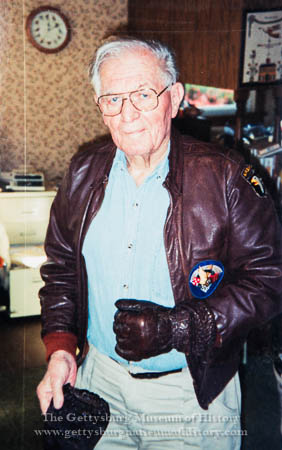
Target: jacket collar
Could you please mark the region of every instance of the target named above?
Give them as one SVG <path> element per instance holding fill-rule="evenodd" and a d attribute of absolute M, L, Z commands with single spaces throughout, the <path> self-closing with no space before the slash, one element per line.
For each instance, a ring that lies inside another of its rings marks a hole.
<path fill-rule="evenodd" d="M 183 166 L 183 152 L 181 149 L 181 142 L 182 138 L 179 132 L 172 126 L 171 135 L 171 146 L 169 156 L 169 172 L 164 183 L 167 188 L 173 193 L 177 195 L 182 194 L 182 188 Z"/>

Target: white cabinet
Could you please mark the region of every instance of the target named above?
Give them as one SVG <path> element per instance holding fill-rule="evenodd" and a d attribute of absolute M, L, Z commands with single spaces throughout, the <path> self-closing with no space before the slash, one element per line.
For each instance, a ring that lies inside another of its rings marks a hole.
<path fill-rule="evenodd" d="M 44 242 L 47 227 L 49 219 L 50 208 L 56 193 L 55 191 L 43 191 L 41 192 L 8 192 L 0 193 L 0 221 L 5 227 L 11 245 L 17 244 L 15 245 L 23 244 L 27 245 L 34 244 L 39 244 Z"/>
<path fill-rule="evenodd" d="M 18 192 L 0 193 L 0 221 L 4 226 L 8 236 L 10 244 L 10 253 L 12 265 L 9 271 L 9 313 L 11 318 L 36 315 L 40 315 L 40 304 L 38 294 L 39 289 L 43 286 L 43 281 L 41 280 L 39 268 L 42 261 L 42 251 L 49 219 L 51 205 L 56 194 L 56 191 L 43 191 L 41 192 Z M 38 250 L 39 254 L 37 259 L 37 254 L 34 250 Z"/>
<path fill-rule="evenodd" d="M 40 315 L 40 304 L 38 295 L 38 291 L 44 284 L 40 276 L 39 268 L 17 268 L 10 270 L 10 287 L 9 291 L 10 297 L 10 305 L 9 309 L 11 318 L 12 318 L 36 315 Z"/>

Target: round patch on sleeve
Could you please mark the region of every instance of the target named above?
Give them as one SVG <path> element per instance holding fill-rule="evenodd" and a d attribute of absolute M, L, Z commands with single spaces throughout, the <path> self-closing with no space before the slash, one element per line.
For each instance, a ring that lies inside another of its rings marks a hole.
<path fill-rule="evenodd" d="M 189 278 L 189 287 L 191 292 L 194 297 L 202 299 L 210 296 L 216 289 L 223 278 L 224 274 L 224 266 L 219 261 L 213 260 L 206 260 L 198 263 L 194 266 L 190 273 Z"/>
<path fill-rule="evenodd" d="M 248 182 L 255 192 L 259 197 L 266 197 L 266 190 L 263 181 L 256 175 L 255 170 L 250 164 L 243 169 L 242 173 L 241 173 L 244 179 Z"/>

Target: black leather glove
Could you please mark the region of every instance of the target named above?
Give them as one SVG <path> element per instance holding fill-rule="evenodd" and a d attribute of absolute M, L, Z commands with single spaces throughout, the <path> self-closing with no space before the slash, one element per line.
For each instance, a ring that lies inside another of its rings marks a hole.
<path fill-rule="evenodd" d="M 137 361 L 164 353 L 168 352 L 174 348 L 179 351 L 189 354 L 191 351 L 199 356 L 206 353 L 206 351 L 214 345 L 216 337 L 216 328 L 215 319 L 211 311 L 206 305 L 204 301 L 194 300 L 188 300 L 181 303 L 172 308 L 165 307 L 149 301 L 128 299 L 120 299 L 115 304 L 118 309 L 115 315 L 113 328 L 117 338 L 116 352 L 125 359 L 131 361 Z"/>
<path fill-rule="evenodd" d="M 55 408 L 52 400 L 44 419 L 44 427 L 46 432 L 43 436 L 43 446 L 44 450 L 92 450 L 96 445 L 105 432 L 110 420 L 110 411 L 108 403 L 98 395 L 85 389 L 80 389 L 73 387 L 69 384 L 63 385 L 64 401 L 63 406 L 59 409 Z M 80 432 L 83 428 L 83 434 Z"/>

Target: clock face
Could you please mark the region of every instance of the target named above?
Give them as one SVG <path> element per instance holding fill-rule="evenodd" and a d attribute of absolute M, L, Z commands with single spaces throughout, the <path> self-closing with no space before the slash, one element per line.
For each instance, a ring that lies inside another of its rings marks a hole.
<path fill-rule="evenodd" d="M 27 20 L 27 32 L 29 39 L 34 46 L 40 50 L 47 53 L 53 53 L 63 49 L 69 41 L 70 37 L 70 29 L 67 20 L 63 14 L 56 9 L 49 7 L 41 7 L 31 13 Z"/>

